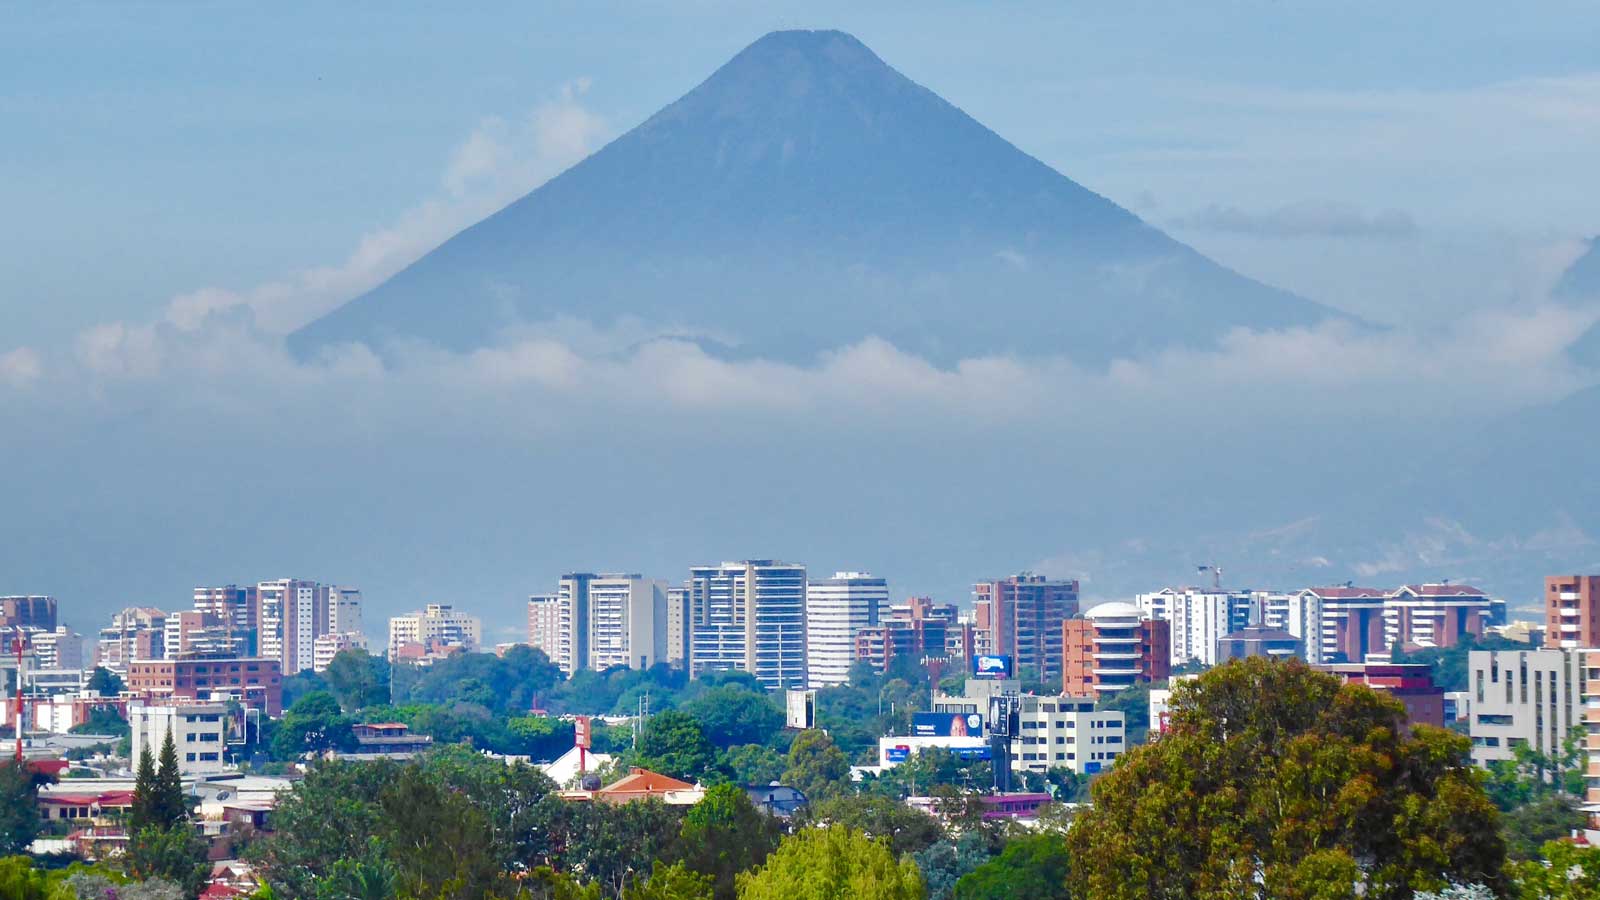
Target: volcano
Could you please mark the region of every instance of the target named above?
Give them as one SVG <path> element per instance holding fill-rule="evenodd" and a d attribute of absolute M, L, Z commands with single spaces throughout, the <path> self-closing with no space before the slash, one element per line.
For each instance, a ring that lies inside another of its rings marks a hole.
<path fill-rule="evenodd" d="M 719 353 L 802 362 L 873 335 L 941 363 L 981 355 L 1057 356 L 1094 363 L 1174 346 L 1208 346 L 1232 329 L 1283 329 L 1344 317 L 1337 311 L 1230 271 L 1018 149 L 959 109 L 897 72 L 852 36 L 836 31 L 784 31 L 757 40 L 683 97 L 542 186 L 460 233 L 380 285 L 290 336 L 300 354 L 351 341 L 381 349 L 416 340 L 459 352 L 493 344 L 517 329 L 569 319 L 695 339 Z"/>

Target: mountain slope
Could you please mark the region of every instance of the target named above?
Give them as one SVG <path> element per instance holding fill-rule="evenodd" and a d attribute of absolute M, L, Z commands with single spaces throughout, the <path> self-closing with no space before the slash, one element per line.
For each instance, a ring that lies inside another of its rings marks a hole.
<path fill-rule="evenodd" d="M 889 67 L 857 40 L 840 32 L 776 32 L 756 41 L 687 95 L 540 188 L 453 238 L 383 284 L 295 334 L 291 343 L 303 352 L 337 342 L 420 339 L 458 350 L 489 344 L 504 329 L 565 316 L 606 324 L 628 319 L 713 337 L 740 351 L 796 361 L 872 334 L 943 361 L 983 353 L 1068 353 L 1094 360 L 1176 344 L 1206 344 L 1233 327 L 1274 328 L 1312 324 L 1338 313 L 1228 271 L 1015 148 L 967 115 Z"/>

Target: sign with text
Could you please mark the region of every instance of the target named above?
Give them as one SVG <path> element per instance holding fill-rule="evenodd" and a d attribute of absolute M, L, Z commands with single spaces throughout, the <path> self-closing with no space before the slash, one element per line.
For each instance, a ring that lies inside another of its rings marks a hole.
<path fill-rule="evenodd" d="M 982 736 L 984 716 L 976 713 L 920 712 L 913 715 L 912 736 Z"/>
<path fill-rule="evenodd" d="M 587 716 L 579 716 L 574 719 L 575 739 L 575 746 L 587 750 L 592 748 L 591 719 Z"/>
<path fill-rule="evenodd" d="M 972 676 L 977 678 L 994 679 L 1004 679 L 1012 677 L 1012 658 L 1008 655 L 988 654 L 973 656 L 972 669 Z"/>

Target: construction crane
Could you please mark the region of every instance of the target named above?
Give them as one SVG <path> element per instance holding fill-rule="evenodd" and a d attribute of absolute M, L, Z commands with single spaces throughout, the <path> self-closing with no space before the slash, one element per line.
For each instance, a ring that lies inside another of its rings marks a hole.
<path fill-rule="evenodd" d="M 1202 574 L 1209 572 L 1212 576 L 1213 585 L 1213 589 L 1217 591 L 1221 591 L 1221 580 L 1223 572 L 1222 568 L 1214 565 L 1201 565 L 1197 567 L 1197 571 Z"/>

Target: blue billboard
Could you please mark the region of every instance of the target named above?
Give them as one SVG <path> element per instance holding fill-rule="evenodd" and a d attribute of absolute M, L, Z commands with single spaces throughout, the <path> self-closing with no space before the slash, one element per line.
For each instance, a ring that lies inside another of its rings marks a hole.
<path fill-rule="evenodd" d="M 984 715 L 976 713 L 946 712 L 920 712 L 914 714 L 911 727 L 912 736 L 936 736 L 940 737 L 963 736 L 981 736 L 983 732 Z"/>
<path fill-rule="evenodd" d="M 1012 657 L 1008 655 L 988 654 L 974 656 L 972 663 L 972 676 L 977 678 L 996 679 L 1003 679 L 1012 677 Z"/>
<path fill-rule="evenodd" d="M 905 745 L 897 745 L 886 749 L 884 754 L 886 762 L 895 763 L 905 762 L 909 758 L 910 750 L 909 746 Z"/>

